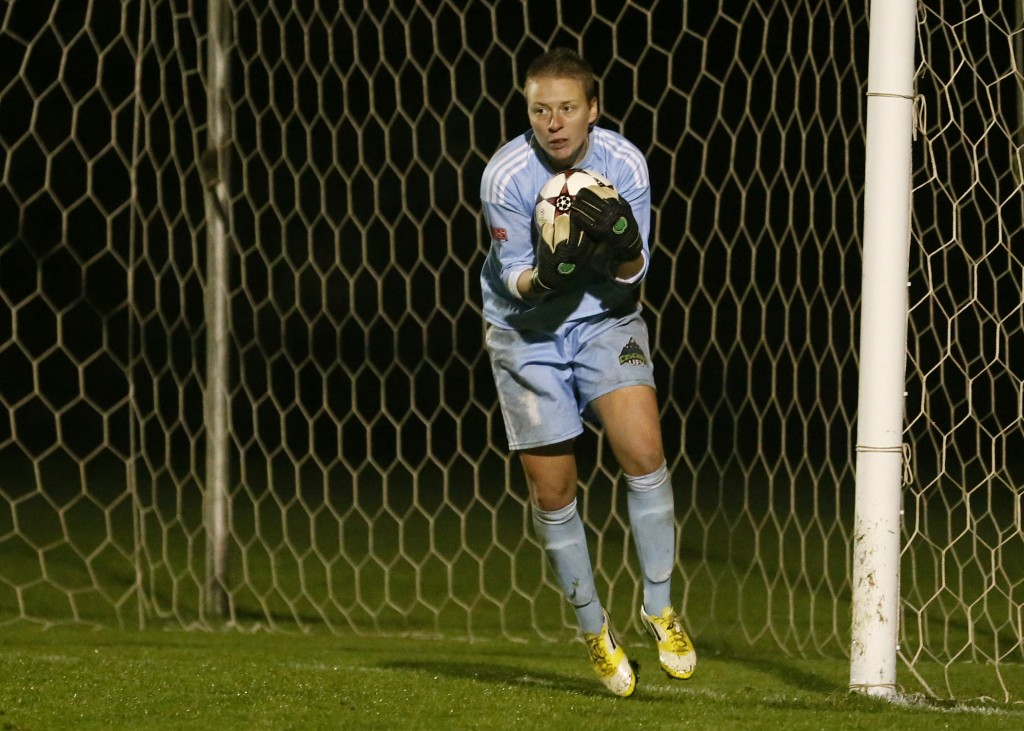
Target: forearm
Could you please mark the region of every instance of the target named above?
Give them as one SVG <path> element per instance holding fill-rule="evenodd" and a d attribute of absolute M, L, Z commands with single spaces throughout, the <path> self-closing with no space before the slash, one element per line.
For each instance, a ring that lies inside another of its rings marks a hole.
<path fill-rule="evenodd" d="M 520 272 L 515 282 L 515 290 L 519 297 L 525 299 L 535 296 L 532 290 L 531 282 L 532 276 L 532 269 L 526 269 Z"/>
<path fill-rule="evenodd" d="M 631 280 L 637 276 L 643 269 L 645 265 L 645 259 L 642 252 L 640 255 L 628 260 L 613 262 L 610 272 L 615 279 L 624 280 Z"/>
<path fill-rule="evenodd" d="M 515 289 L 519 297 L 525 300 L 534 299 L 539 297 L 548 291 L 539 288 L 534 276 L 536 269 L 526 269 L 521 271 L 515 281 Z"/>

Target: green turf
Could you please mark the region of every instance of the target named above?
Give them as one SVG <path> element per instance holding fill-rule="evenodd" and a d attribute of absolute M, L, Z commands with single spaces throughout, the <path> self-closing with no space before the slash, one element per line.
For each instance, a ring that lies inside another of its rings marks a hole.
<path fill-rule="evenodd" d="M 653 650 L 632 637 L 633 654 L 642 664 L 637 694 L 627 701 L 609 696 L 590 673 L 581 643 L 473 642 L 352 637 L 322 634 L 94 630 L 66 627 L 44 631 L 25 624 L 0 628 L 0 729 L 34 730 L 141 729 L 487 729 L 577 728 L 598 729 L 670 728 L 727 729 L 933 729 L 938 728 L 1007 729 L 1024 727 L 1024 706 L 941 706 L 920 701 L 898 704 L 850 694 L 846 689 L 848 666 L 843 660 L 795 660 L 772 655 L 702 653 L 697 673 L 689 682 L 669 681 L 656 668 Z"/>
<path fill-rule="evenodd" d="M 288 486 L 289 465 L 272 474 L 274 489 L 252 484 L 233 501 L 230 579 L 230 620 L 238 628 L 320 633 L 332 646 L 345 636 L 407 635 L 467 643 L 492 638 L 529 642 L 556 656 L 575 633 L 571 610 L 555 589 L 536 544 L 523 538 L 530 533 L 525 507 L 497 476 L 472 490 L 392 477 L 387 485 L 371 474 L 348 483 L 321 475 L 291 475 L 302 487 Z M 204 610 L 204 536 L 199 492 L 195 484 L 154 482 L 133 503 L 111 478 L 85 491 L 66 486 L 43 493 L 4 491 L 0 469 L 0 628 L 26 618 L 45 625 L 87 624 L 110 629 L 217 628 L 224 622 Z M 687 504 L 688 481 L 680 479 L 680 562 L 686 573 L 677 580 L 689 631 L 709 658 L 777 657 L 831 659 L 844 677 L 848 670 L 850 600 L 847 509 L 820 498 L 815 506 L 751 487 L 744 492 L 701 491 Z M 1011 582 L 1024 571 L 1017 538 L 981 524 L 975 534 L 994 547 L 980 555 L 979 544 L 962 541 L 941 553 L 923 541 L 905 550 L 904 592 L 925 608 L 917 613 L 904 606 L 902 657 L 896 679 L 908 690 L 946 698 L 1020 701 L 1024 678 L 1019 636 L 1019 585 Z M 624 514 L 622 490 L 592 489 L 580 496 L 591 526 L 599 592 L 624 640 L 637 633 L 638 583 L 634 552 L 624 525 L 607 517 Z M 914 521 L 928 519 L 949 532 L 964 518 L 917 509 Z M 992 591 L 987 575 L 973 569 L 982 557 L 1009 591 Z M 765 483 L 766 477 L 746 474 L 729 484 Z M 451 485 L 472 485 L 472 477 L 463 475 Z M 796 673 L 806 661 L 791 660 Z"/>

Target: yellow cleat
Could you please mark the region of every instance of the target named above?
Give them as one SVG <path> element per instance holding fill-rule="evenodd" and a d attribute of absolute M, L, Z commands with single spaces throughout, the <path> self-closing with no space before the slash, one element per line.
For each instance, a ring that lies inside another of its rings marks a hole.
<path fill-rule="evenodd" d="M 687 679 L 694 674 L 696 663 L 696 653 L 691 641 L 683 628 L 673 607 L 666 607 L 660 616 L 647 614 L 645 609 L 641 608 L 641 620 L 650 635 L 656 640 L 661 667 L 670 678 Z"/>
<path fill-rule="evenodd" d="M 636 674 L 633 666 L 613 635 L 607 614 L 605 614 L 605 621 L 600 634 L 583 633 L 592 667 L 605 686 L 613 693 L 621 697 L 628 697 L 634 693 L 636 682 Z"/>

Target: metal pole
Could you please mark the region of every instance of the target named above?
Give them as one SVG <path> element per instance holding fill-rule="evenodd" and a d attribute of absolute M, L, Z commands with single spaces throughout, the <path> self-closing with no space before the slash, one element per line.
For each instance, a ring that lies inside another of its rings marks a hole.
<path fill-rule="evenodd" d="M 144 242 L 146 235 L 138 199 L 138 172 L 141 160 L 144 135 L 142 124 L 143 101 L 142 88 L 144 57 L 146 53 L 146 24 L 148 4 L 140 1 L 135 51 L 134 96 L 131 177 L 131 223 L 129 241 L 128 300 L 130 304 L 131 322 L 128 332 L 129 428 L 129 455 L 127 461 L 127 484 L 132 498 L 134 586 L 138 602 L 137 609 L 139 630 L 146 628 L 146 601 L 143 565 L 143 556 L 146 537 L 142 503 L 138 476 L 141 444 L 139 431 L 140 411 L 135 385 L 137 369 L 141 360 L 138 350 L 140 321 L 135 306 L 135 273 L 139 257 L 138 251 L 140 231 Z"/>
<path fill-rule="evenodd" d="M 870 695 L 889 696 L 896 694 L 896 659 L 898 638 L 900 545 L 903 460 L 903 418 L 906 358 L 912 161 L 914 52 L 916 24 L 916 0 L 889 0 L 871 3 L 870 24 L 860 355 L 853 573 L 852 582 L 853 598 L 850 688 Z"/>
<path fill-rule="evenodd" d="M 230 176 L 230 158 L 228 152 L 232 131 L 230 101 L 229 51 L 231 40 L 230 8 L 221 0 L 210 0 L 208 7 L 207 61 L 208 146 L 201 163 L 205 180 L 205 207 L 207 232 L 205 310 L 206 334 L 206 389 L 204 393 L 204 423 L 206 435 L 205 482 L 203 516 L 206 539 L 206 610 L 217 617 L 228 613 L 227 560 L 229 517 L 229 430 L 228 395 L 229 333 L 228 246 L 230 206 L 228 187 Z"/>
<path fill-rule="evenodd" d="M 1017 177 L 1017 186 L 1024 184 L 1024 82 L 1024 38 L 1020 31 L 1024 29 L 1024 0 L 1021 0 L 1015 4 L 1016 10 L 1016 31 L 1013 42 L 1014 56 L 1014 69 L 1017 75 L 1017 81 L 1015 85 L 1017 92 L 1017 102 L 1016 129 L 1012 143 L 1013 147 L 1011 156 Z"/>

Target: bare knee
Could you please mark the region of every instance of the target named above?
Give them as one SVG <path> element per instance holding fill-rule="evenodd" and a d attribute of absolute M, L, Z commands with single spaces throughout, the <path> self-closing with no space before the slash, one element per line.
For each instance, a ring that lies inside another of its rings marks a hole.
<path fill-rule="evenodd" d="M 633 448 L 618 455 L 621 469 L 626 475 L 635 476 L 643 476 L 651 474 L 658 470 L 665 462 L 665 455 L 660 443 L 645 445 L 637 445 Z"/>
<path fill-rule="evenodd" d="M 542 510 L 550 511 L 559 509 L 569 504 L 576 497 L 577 483 L 577 468 L 571 441 L 520 451 L 520 458 L 523 466 L 533 503 Z"/>

